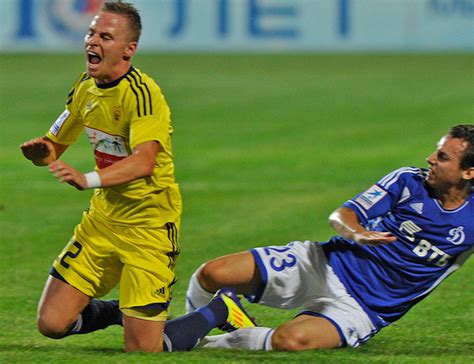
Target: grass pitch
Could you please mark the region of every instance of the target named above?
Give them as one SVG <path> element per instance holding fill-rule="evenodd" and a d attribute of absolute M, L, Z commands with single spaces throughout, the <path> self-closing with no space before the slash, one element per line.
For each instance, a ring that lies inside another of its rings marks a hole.
<path fill-rule="evenodd" d="M 188 279 L 194 270 L 207 259 L 259 245 L 278 244 L 294 240 L 324 240 L 333 234 L 327 223 L 327 215 L 344 201 L 370 185 L 390 170 L 403 166 L 425 166 L 425 156 L 432 152 L 439 137 L 454 123 L 472 123 L 474 119 L 474 58 L 472 54 L 379 55 L 313 54 L 281 55 L 236 55 L 157 54 L 137 56 L 135 65 L 155 78 L 162 88 L 172 109 L 175 130 L 174 145 L 178 181 L 181 185 L 185 204 L 181 240 L 182 252 L 177 269 L 178 277 L 172 309 L 173 316 L 183 315 L 184 295 Z M 347 349 L 303 353 L 256 352 L 199 349 L 189 353 L 153 354 L 124 354 L 121 328 L 115 327 L 88 335 L 71 337 L 57 341 L 42 337 L 35 329 L 36 306 L 51 263 L 67 241 L 89 200 L 91 191 L 79 192 L 69 186 L 57 183 L 45 168 L 36 168 L 23 158 L 17 145 L 30 138 L 42 135 L 61 112 L 69 89 L 83 67 L 82 55 L 51 55 L 3 54 L 0 60 L 0 104 L 2 112 L 0 206 L 0 363 L 58 362 L 144 363 L 151 362 L 298 362 L 469 363 L 474 361 L 474 295 L 472 287 L 474 263 L 472 258 L 428 298 L 416 306 L 402 319 L 384 330 L 359 350 Z M 64 159 L 83 171 L 91 170 L 94 164 L 91 149 L 83 137 L 79 143 L 68 150 Z M 279 311 L 255 305 L 245 305 L 263 326 L 275 326 L 293 316 L 294 312 Z M 107 297 L 117 297 L 115 290 Z"/>

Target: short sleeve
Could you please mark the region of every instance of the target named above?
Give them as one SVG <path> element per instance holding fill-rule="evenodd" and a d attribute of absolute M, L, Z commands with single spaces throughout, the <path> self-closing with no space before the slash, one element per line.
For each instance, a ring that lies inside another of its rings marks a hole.
<path fill-rule="evenodd" d="M 158 141 L 160 144 L 166 151 L 171 152 L 171 143 L 170 139 L 172 132 L 170 113 L 169 108 L 165 100 L 158 87 L 157 87 L 150 93 L 153 102 L 151 103 L 149 108 L 150 112 L 139 114 L 137 110 L 141 109 L 135 104 L 141 100 L 133 97 L 130 100 L 129 110 L 132 110 L 132 114 L 130 126 L 130 146 L 132 150 L 139 144 L 150 141 Z"/>
<path fill-rule="evenodd" d="M 65 109 L 52 125 L 46 135 L 48 138 L 57 143 L 66 145 L 73 144 L 77 139 L 83 128 L 79 113 L 77 110 L 78 90 L 81 83 L 89 78 L 86 73 L 82 73 L 76 81 L 68 94 Z"/>
<path fill-rule="evenodd" d="M 419 174 L 419 169 L 415 168 L 405 167 L 394 171 L 385 176 L 367 190 L 357 195 L 352 199 L 345 202 L 342 206 L 350 208 L 356 212 L 362 224 L 366 223 L 370 220 L 385 215 L 393 209 L 403 198 L 403 194 L 406 190 L 405 186 L 408 178 L 414 174 Z"/>

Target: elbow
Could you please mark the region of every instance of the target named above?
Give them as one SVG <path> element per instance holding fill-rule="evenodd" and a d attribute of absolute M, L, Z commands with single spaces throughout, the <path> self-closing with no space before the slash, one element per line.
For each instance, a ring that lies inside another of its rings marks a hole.
<path fill-rule="evenodd" d="M 154 163 L 147 163 L 141 167 L 137 174 L 137 178 L 143 178 L 150 177 L 153 175 L 155 167 Z"/>
<path fill-rule="evenodd" d="M 329 225 L 333 227 L 336 222 L 340 220 L 339 212 L 340 211 L 336 210 L 329 215 L 328 220 Z"/>

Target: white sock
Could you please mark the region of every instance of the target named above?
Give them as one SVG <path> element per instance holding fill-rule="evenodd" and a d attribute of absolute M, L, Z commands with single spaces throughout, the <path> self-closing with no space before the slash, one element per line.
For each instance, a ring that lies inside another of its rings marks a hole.
<path fill-rule="evenodd" d="M 198 269 L 191 277 L 186 293 L 186 298 L 185 309 L 187 314 L 194 311 L 198 308 L 205 305 L 213 298 L 214 294 L 203 289 L 199 283 L 197 277 L 197 272 L 200 270 Z"/>
<path fill-rule="evenodd" d="M 260 350 L 269 351 L 273 350 L 271 341 L 274 331 L 274 329 L 263 327 L 252 327 L 250 328 L 243 328 L 226 334 L 211 336 L 206 336 L 201 342 L 201 347 L 208 348 L 218 348 L 237 349 Z"/>

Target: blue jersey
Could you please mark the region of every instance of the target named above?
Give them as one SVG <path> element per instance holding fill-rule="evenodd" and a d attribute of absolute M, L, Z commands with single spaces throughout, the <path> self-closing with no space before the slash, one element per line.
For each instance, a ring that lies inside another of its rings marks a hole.
<path fill-rule="evenodd" d="M 342 205 L 355 211 L 362 225 L 368 230 L 390 232 L 397 238 L 396 242 L 377 247 L 357 244 L 353 241 L 336 236 L 323 245 L 329 263 L 352 296 L 360 303 L 378 329 L 388 325 L 401 317 L 415 304 L 424 298 L 449 275 L 460 267 L 472 253 L 474 242 L 474 196 L 472 192 L 463 205 L 454 210 L 445 210 L 438 201 L 430 196 L 425 181 L 428 170 L 417 168 L 401 168 L 387 175 L 369 189 Z"/>

